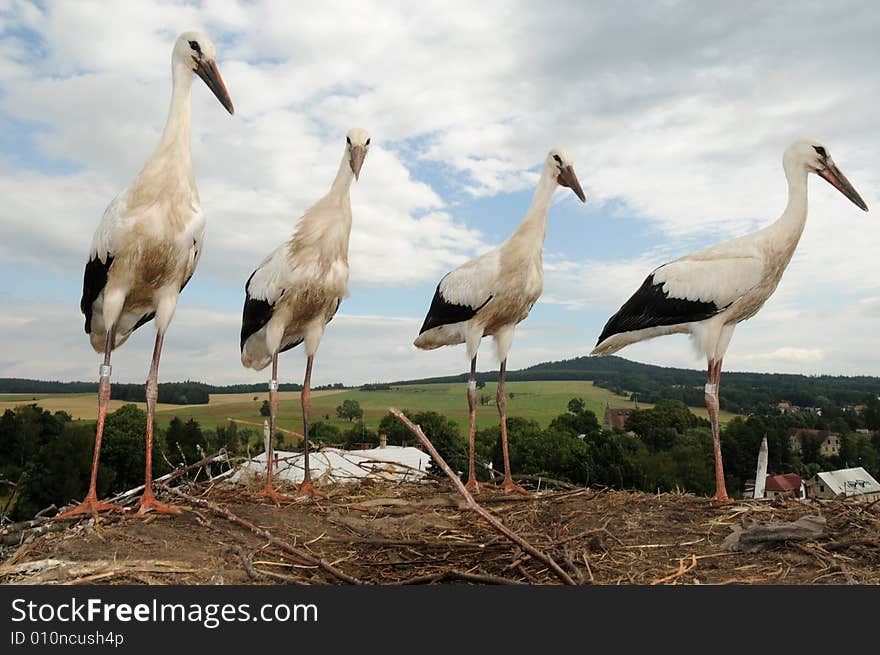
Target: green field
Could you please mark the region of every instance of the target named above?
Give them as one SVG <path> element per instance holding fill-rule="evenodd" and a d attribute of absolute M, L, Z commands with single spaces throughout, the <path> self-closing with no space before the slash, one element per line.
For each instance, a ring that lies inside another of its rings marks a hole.
<path fill-rule="evenodd" d="M 389 391 L 336 390 L 312 392 L 312 421 L 327 420 L 344 430 L 350 423 L 336 417 L 335 408 L 346 399 L 356 400 L 364 410 L 364 420 L 368 428 L 376 428 L 390 406 L 417 411 L 434 410 L 456 421 L 465 430 L 467 426 L 466 383 L 440 383 L 398 386 Z M 582 397 L 587 403 L 587 407 L 602 420 L 606 404 L 613 408 L 636 407 L 631 401 L 585 381 L 533 381 L 507 383 L 507 391 L 514 396 L 508 399 L 508 415 L 534 419 L 544 427 L 556 416 L 566 411 L 567 402 L 574 397 Z M 244 426 L 259 428 L 264 424 L 259 409 L 268 392 L 235 394 L 213 394 L 208 404 L 183 406 L 166 404 L 157 406 L 157 423 L 166 425 L 175 415 L 184 420 L 193 418 L 205 428 L 213 428 L 233 419 Z M 93 394 L 8 394 L 0 398 L 0 409 L 34 401 L 50 411 L 64 410 L 79 419 L 94 419 L 98 402 Z M 281 392 L 280 397 L 279 428 L 299 434 L 302 428 L 302 417 L 298 392 Z M 496 382 L 488 382 L 484 388 L 477 390 L 477 397 L 486 396 L 489 404 L 477 406 L 477 426 L 481 428 L 496 424 L 498 419 L 495 403 Z M 724 423 L 734 415 L 722 411 L 721 419 Z M 706 417 L 706 410 L 693 408 L 694 413 Z M 111 410 L 125 403 L 111 400 Z M 641 404 L 644 409 L 651 405 Z"/>

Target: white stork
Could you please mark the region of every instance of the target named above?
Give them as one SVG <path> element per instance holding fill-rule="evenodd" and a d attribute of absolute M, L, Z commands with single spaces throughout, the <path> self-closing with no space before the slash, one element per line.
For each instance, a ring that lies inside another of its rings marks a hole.
<path fill-rule="evenodd" d="M 158 393 L 157 374 L 163 339 L 176 307 L 178 296 L 194 272 L 201 253 L 205 224 L 193 172 L 190 141 L 191 85 L 194 73 L 200 76 L 231 115 L 235 111 L 217 67 L 215 47 L 208 37 L 196 32 L 185 32 L 176 39 L 172 54 L 172 98 L 165 128 L 157 148 L 130 185 L 109 204 L 94 236 L 84 273 L 81 309 L 85 317 L 85 330 L 95 351 L 104 353 L 104 362 L 100 369 L 97 429 L 89 489 L 85 500 L 61 517 L 122 508 L 97 501 L 96 492 L 97 470 L 106 413 L 110 397 L 111 352 L 125 342 L 134 330 L 155 318 L 157 333 L 150 371 L 146 384 L 147 417 L 145 486 L 138 513 L 142 515 L 150 511 L 177 513 L 177 508 L 156 501 L 151 487 L 152 477 L 151 467 L 153 416 Z"/>
<path fill-rule="evenodd" d="M 828 181 L 863 211 L 867 211 L 867 206 L 834 162 L 823 145 L 812 138 L 794 141 L 785 151 L 782 163 L 788 184 L 788 203 L 782 215 L 772 224 L 754 233 L 692 253 L 655 269 L 633 295 L 607 323 L 591 355 L 611 354 L 632 343 L 671 333 L 689 333 L 696 346 L 708 359 L 708 379 L 705 388 L 705 400 L 712 428 L 715 460 L 716 500 L 728 501 L 722 463 L 718 417 L 720 376 L 722 361 L 736 324 L 755 315 L 775 290 L 796 248 L 806 222 L 808 173 L 816 173 Z"/>
<path fill-rule="evenodd" d="M 357 180 L 371 141 L 369 133 L 356 127 L 348 132 L 343 157 L 329 192 L 308 209 L 301 218 L 291 239 L 274 250 L 251 275 L 245 286 L 246 296 L 243 310 L 240 343 L 242 365 L 260 371 L 272 363 L 272 375 L 269 385 L 270 433 L 274 438 L 278 401 L 278 354 L 303 343 L 307 360 L 301 399 L 303 416 L 304 478 L 300 490 L 301 495 L 317 495 L 310 478 L 309 453 L 310 380 L 314 356 L 327 324 L 333 318 L 343 298 L 347 297 L 349 272 L 348 255 L 352 218 L 350 192 L 352 180 Z M 272 482 L 273 438 L 269 438 L 267 454 L 266 484 L 260 493 L 278 501 L 287 499 L 274 489 Z"/>
<path fill-rule="evenodd" d="M 483 336 L 493 336 L 500 365 L 496 402 L 499 414 L 505 474 L 502 489 L 506 492 L 528 493 L 511 480 L 507 438 L 505 382 L 506 359 L 512 342 L 515 326 L 526 318 L 542 291 L 543 281 L 542 254 L 548 212 L 554 192 L 559 185 L 571 188 L 583 203 L 586 198 L 573 168 L 573 161 L 567 150 L 556 148 L 549 152 L 531 204 L 521 225 L 504 243 L 477 258 L 462 265 L 443 277 L 437 287 L 426 317 L 414 345 L 422 349 L 433 349 L 443 346 L 465 343 L 470 364 L 470 377 L 468 387 L 469 425 L 469 477 L 466 487 L 473 492 L 480 491 L 475 474 L 476 354 Z"/>

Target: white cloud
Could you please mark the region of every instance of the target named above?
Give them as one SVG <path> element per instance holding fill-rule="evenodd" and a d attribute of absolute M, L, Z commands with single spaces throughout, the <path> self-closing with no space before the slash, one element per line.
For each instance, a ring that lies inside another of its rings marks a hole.
<path fill-rule="evenodd" d="M 569 252 L 547 254 L 544 305 L 563 305 L 575 316 L 614 311 L 658 263 L 765 224 L 780 214 L 786 198 L 780 153 L 791 139 L 807 134 L 821 138 L 872 209 L 880 200 L 880 128 L 874 118 L 880 95 L 875 52 L 880 10 L 870 4 L 754 3 L 724 7 L 685 2 L 641 4 L 638 11 L 608 3 L 558 3 L 553 10 L 528 2 L 326 2 L 306 7 L 278 1 L 207 0 L 199 5 L 161 2 L 111 3 L 85 0 L 42 4 L 15 1 L 0 8 L 0 51 L 0 113 L 41 129 L 34 137 L 39 158 L 71 164 L 75 173 L 49 173 L 41 162 L 22 162 L 13 146 L 0 156 L 1 256 L 6 264 L 78 277 L 91 235 L 107 202 L 132 179 L 160 135 L 169 97 L 170 47 L 177 32 L 194 26 L 212 35 L 237 114 L 230 118 L 197 79 L 193 88 L 193 148 L 198 184 L 208 219 L 207 247 L 198 272 L 240 295 L 240 285 L 261 258 L 290 234 L 300 213 L 327 190 L 341 155 L 343 133 L 357 124 L 371 130 L 374 146 L 353 191 L 352 286 L 393 288 L 434 282 L 444 271 L 487 247 L 477 222 L 457 213 L 456 196 L 488 198 L 534 185 L 536 165 L 551 146 L 567 146 L 592 203 L 605 206 L 609 230 L 621 230 L 616 215 L 642 220 L 657 244 L 641 253 L 609 251 L 600 261 Z M 776 294 L 759 316 L 737 330 L 728 360 L 758 367 L 809 370 L 876 372 L 880 360 L 862 340 L 863 326 L 874 326 L 880 289 L 874 264 L 880 236 L 873 214 L 862 214 L 822 180 L 810 182 L 811 215 L 799 248 Z M 369 350 L 356 351 L 362 329 L 401 377 L 458 371 L 460 352 L 410 353 L 413 328 L 338 318 L 325 342 L 357 364 L 351 371 L 329 359 L 325 370 L 349 381 L 369 374 Z M 178 360 L 193 365 L 170 373 L 243 380 L 236 366 L 237 315 L 195 309 L 195 297 L 182 304 L 171 333 L 180 332 Z M 26 333 L 2 368 L 35 376 L 93 377 L 88 356 L 74 373 L 61 352 L 41 354 Z M 526 332 L 534 317 L 521 328 L 513 356 L 524 363 L 588 352 L 594 333 L 548 346 Z M 695 363 L 676 337 L 632 347 L 624 355 L 665 363 Z M 44 318 L 60 334 L 79 321 L 72 310 Z M 151 340 L 139 335 L 130 347 L 137 371 Z M 791 358 L 792 348 L 822 357 Z M 80 348 L 81 335 L 71 335 L 65 346 Z"/>

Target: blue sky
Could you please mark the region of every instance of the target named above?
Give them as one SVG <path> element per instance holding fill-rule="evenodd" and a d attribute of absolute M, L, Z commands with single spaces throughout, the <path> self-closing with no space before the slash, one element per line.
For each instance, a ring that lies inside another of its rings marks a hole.
<path fill-rule="evenodd" d="M 527 2 L 324 2 L 320 6 L 268 1 L 206 0 L 200 3 L 0 2 L 0 275 L 10 282 L 0 294 L 0 376 L 93 380 L 98 360 L 83 333 L 78 304 L 88 244 L 105 206 L 134 176 L 162 133 L 170 90 L 170 50 L 178 32 L 201 29 L 217 43 L 218 62 L 237 110 L 230 118 L 197 79 L 193 86 L 193 155 L 202 204 L 208 218 L 206 249 L 196 276 L 184 293 L 167 339 L 161 378 L 260 382 L 266 374 L 244 370 L 238 361 L 237 340 L 244 281 L 263 256 L 288 237 L 302 211 L 326 191 L 342 155 L 345 131 L 358 125 L 371 131 L 374 146 L 352 191 L 351 294 L 325 335 L 315 368 L 315 383 L 369 381 L 454 373 L 467 369 L 462 348 L 423 353 L 410 346 L 442 273 L 505 239 L 526 213 L 542 159 L 553 146 L 567 147 L 589 198 L 584 206 L 565 188 L 556 192 L 545 243 L 545 295 L 517 331 L 509 367 L 588 354 L 603 324 L 655 266 L 699 247 L 743 234 L 775 220 L 786 202 L 781 152 L 797 136 L 821 138 L 872 209 L 880 187 L 880 128 L 876 127 L 880 10 L 869 4 L 742 3 L 721 8 L 701 3 L 557 3 L 552 11 Z M 880 233 L 873 213 L 863 214 L 817 177 L 810 182 L 810 216 L 801 244 L 775 296 L 757 317 L 738 328 L 725 363 L 727 370 L 880 374 L 875 336 L 880 328 L 880 291 L 876 263 Z M 645 362 L 702 368 L 684 337 L 670 337 L 628 348 L 621 355 Z M 143 380 L 154 333 L 144 328 L 113 356 L 116 380 Z M 293 350 L 282 361 L 282 377 L 300 378 L 303 356 Z M 480 369 L 496 366 L 488 342 L 481 351 Z"/>

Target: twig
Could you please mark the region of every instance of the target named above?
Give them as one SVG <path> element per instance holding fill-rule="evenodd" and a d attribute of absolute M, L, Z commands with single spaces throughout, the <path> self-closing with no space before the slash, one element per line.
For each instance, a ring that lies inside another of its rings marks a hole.
<path fill-rule="evenodd" d="M 164 484 L 184 475 L 195 468 L 200 468 L 217 461 L 221 462 L 226 461 L 227 453 L 226 449 L 222 448 L 221 450 L 214 454 L 184 467 L 178 468 L 169 473 L 154 480 L 155 484 Z M 116 495 L 109 500 L 116 503 L 142 492 L 144 489 L 144 484 Z"/>
<path fill-rule="evenodd" d="M 554 559 L 539 550 L 526 540 L 502 524 L 499 520 L 477 503 L 458 477 L 454 473 L 423 432 L 420 427 L 414 424 L 399 410 L 390 407 L 389 411 L 404 423 L 423 443 L 434 460 L 447 475 L 465 499 L 467 508 L 476 512 L 493 527 L 546 565 L 566 584 L 572 585 L 576 584 L 569 574 L 564 571 Z"/>
<path fill-rule="evenodd" d="M 417 576 L 398 582 L 392 582 L 387 584 L 396 585 L 404 585 L 427 584 L 444 580 L 452 580 L 457 579 L 472 582 L 486 584 L 511 585 L 522 585 L 526 583 L 504 577 L 488 574 L 477 574 L 454 569 L 450 569 L 437 573 Z"/>
<path fill-rule="evenodd" d="M 239 546 L 235 545 L 230 548 L 238 557 L 241 561 L 246 572 L 249 578 L 258 583 L 262 578 L 261 574 L 254 569 L 249 557 L 245 553 L 243 549 Z"/>
<path fill-rule="evenodd" d="M 650 584 L 655 585 L 664 584 L 672 581 L 692 570 L 697 566 L 697 558 L 695 554 L 692 554 L 690 564 L 686 566 L 684 557 L 679 560 L 679 569 L 674 573 L 654 581 Z"/>
<path fill-rule="evenodd" d="M 316 557 L 305 551 L 295 547 L 284 541 L 275 537 L 266 530 L 260 528 L 249 521 L 238 516 L 229 510 L 207 500 L 193 497 L 176 488 L 169 487 L 165 484 L 160 485 L 167 491 L 196 505 L 204 507 L 234 523 L 241 526 L 262 537 L 274 546 L 293 555 L 309 564 L 317 566 L 334 577 L 346 583 L 358 585 L 365 584 L 362 580 L 344 573 L 322 559 Z"/>

